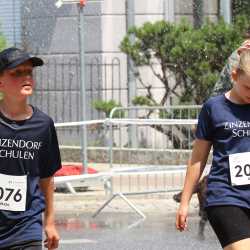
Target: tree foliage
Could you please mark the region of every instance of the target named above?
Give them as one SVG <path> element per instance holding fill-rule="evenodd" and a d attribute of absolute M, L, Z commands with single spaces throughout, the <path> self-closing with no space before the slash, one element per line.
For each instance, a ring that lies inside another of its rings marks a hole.
<path fill-rule="evenodd" d="M 178 98 L 181 103 L 191 103 L 201 104 L 211 93 L 217 78 L 228 57 L 234 49 L 236 49 L 243 40 L 242 35 L 249 25 L 248 18 L 240 18 L 237 22 L 231 25 L 227 24 L 221 19 L 216 23 L 207 20 L 200 29 L 196 29 L 186 21 L 176 24 L 171 23 L 164 21 L 160 21 L 153 23 L 146 23 L 140 27 L 132 27 L 121 43 L 120 47 L 122 51 L 132 58 L 136 68 L 135 75 L 139 81 L 147 90 L 146 98 L 152 100 L 149 102 L 164 106 L 170 95 L 174 94 Z M 152 93 L 153 83 L 146 83 L 140 73 L 140 67 L 148 67 L 159 81 L 164 85 L 164 92 L 161 99 L 155 99 Z M 174 76 L 175 81 L 169 80 Z M 132 35 L 135 39 L 130 39 Z"/>
<path fill-rule="evenodd" d="M 178 104 L 191 104 L 202 104 L 211 94 L 215 83 L 218 78 L 219 74 L 231 53 L 243 42 L 243 35 L 248 28 L 250 22 L 248 17 L 241 16 L 232 24 L 226 24 L 222 19 L 215 23 L 208 20 L 199 28 L 195 28 L 190 24 L 184 20 L 178 24 L 171 23 L 164 21 L 160 21 L 153 23 L 148 22 L 139 27 L 134 27 L 129 30 L 120 45 L 121 50 L 129 56 L 133 60 L 135 67 L 135 76 L 139 82 L 147 91 L 144 96 L 136 96 L 133 100 L 133 105 L 161 106 L 165 106 L 170 96 L 175 96 Z M 151 126 L 171 139 L 174 148 L 190 148 L 189 139 L 190 135 L 190 131 L 178 126 L 174 126 L 172 130 L 165 129 L 161 126 Z M 162 85 L 162 96 L 155 96 L 153 92 L 154 83 L 143 77 L 141 68 L 148 68 Z M 175 118 L 176 114 L 171 114 L 166 111 L 162 111 L 159 115 L 164 118 Z M 108 114 L 107 110 L 103 104 L 98 108 Z M 144 116 L 150 117 L 150 112 Z"/>
<path fill-rule="evenodd" d="M 121 107 L 121 104 L 119 104 L 114 100 L 105 101 L 101 100 L 96 100 L 93 104 L 96 110 L 101 111 L 105 113 L 105 117 L 109 117 L 111 112 L 114 108 L 118 108 Z M 116 110 L 112 115 L 112 118 L 122 118 L 124 116 L 124 112 L 120 110 Z"/>
<path fill-rule="evenodd" d="M 0 30 L 0 51 L 2 51 L 5 47 L 6 49 L 6 40 L 4 36 Z M 1 29 L 1 25 L 0 27 Z"/>
<path fill-rule="evenodd" d="M 238 17 L 236 16 L 242 15 L 249 16 L 250 14 L 250 1 L 248 0 L 233 0 L 232 3 L 232 11 L 233 17 L 234 19 Z"/>

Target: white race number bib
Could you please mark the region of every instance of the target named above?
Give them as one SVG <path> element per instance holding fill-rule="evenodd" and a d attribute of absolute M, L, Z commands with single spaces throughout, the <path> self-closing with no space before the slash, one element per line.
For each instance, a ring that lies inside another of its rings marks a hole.
<path fill-rule="evenodd" d="M 237 186 L 242 185 L 246 185 L 250 184 L 250 152 L 246 152 L 242 153 L 238 153 L 230 155 L 229 156 L 229 162 L 231 181 L 232 185 Z"/>
<path fill-rule="evenodd" d="M 17 211 L 25 211 L 26 205 L 27 182 L 27 176 L 14 176 L 10 175 L 0 174 L 0 210 Z"/>

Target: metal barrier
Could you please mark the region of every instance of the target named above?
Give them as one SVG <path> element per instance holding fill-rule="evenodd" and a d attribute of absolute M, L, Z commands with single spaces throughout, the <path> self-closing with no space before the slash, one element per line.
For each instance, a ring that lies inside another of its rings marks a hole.
<path fill-rule="evenodd" d="M 117 197 L 121 198 L 122 199 L 140 216 L 144 219 L 146 218 L 145 214 L 136 207 L 131 201 L 127 199 L 127 196 L 136 195 L 144 195 L 160 193 L 164 193 L 178 191 L 182 188 L 180 186 L 179 188 L 167 187 L 166 185 L 164 189 L 160 189 L 154 188 L 142 191 L 133 191 L 123 192 L 125 191 L 114 192 L 113 187 L 113 183 L 115 178 L 120 178 L 123 176 L 127 177 L 125 178 L 138 177 L 143 177 L 147 179 L 149 184 L 152 176 L 154 178 L 157 176 L 166 177 L 170 175 L 178 175 L 178 174 L 182 175 L 185 173 L 186 167 L 185 165 L 182 166 L 166 166 L 166 169 L 160 170 L 145 170 L 134 169 L 135 171 L 130 170 L 128 169 L 118 170 L 118 171 L 113 169 L 110 175 L 110 179 L 106 181 L 110 183 L 107 185 L 110 189 L 111 193 L 110 197 L 93 215 L 93 217 L 95 217 L 109 204 Z"/>
<path fill-rule="evenodd" d="M 104 189 L 110 194 L 110 197 L 104 205 L 94 213 L 94 217 L 98 215 L 114 198 L 119 197 L 123 199 L 133 210 L 143 218 L 146 216 L 133 204 L 125 197 L 129 195 L 152 194 L 180 190 L 183 183 L 185 170 L 185 165 L 172 165 L 167 164 L 167 158 L 160 162 L 155 158 L 149 159 L 153 162 L 149 164 L 137 155 L 132 159 L 127 158 L 133 155 L 129 153 L 125 158 L 123 164 L 119 164 L 119 168 L 114 166 L 114 152 L 113 141 L 114 129 L 118 127 L 123 127 L 125 132 L 130 125 L 147 126 L 154 130 L 156 125 L 165 127 L 172 126 L 186 127 L 195 125 L 197 121 L 196 119 L 183 120 L 179 119 L 105 119 L 107 120 L 102 120 L 56 124 L 56 128 L 75 126 L 87 126 L 95 124 L 104 124 L 104 126 L 109 128 L 109 132 L 111 137 L 110 152 L 110 170 L 98 174 L 94 176 L 85 174 L 84 175 L 67 177 L 59 177 L 55 178 L 55 184 L 62 182 L 70 186 L 70 182 L 77 180 L 83 179 L 87 180 L 94 179 L 99 182 L 102 181 L 104 185 Z M 150 151 L 155 151 L 163 155 L 167 152 L 166 148 L 158 147 L 153 147 Z M 132 149 L 133 153 L 137 154 L 137 149 Z M 149 151 L 145 150 L 144 156 L 149 154 Z M 139 153 L 143 152 L 142 148 L 138 148 Z M 140 190 L 131 189 L 136 187 Z M 133 183 L 135 179 L 137 182 Z M 119 190 L 120 187 L 124 188 Z"/>
<path fill-rule="evenodd" d="M 117 127 L 116 132 L 117 135 L 112 138 L 114 143 L 120 148 L 122 147 L 143 148 L 158 148 L 162 147 L 170 149 L 192 149 L 193 134 L 196 126 L 182 127 L 180 129 L 179 124 L 173 124 L 166 129 L 164 127 L 158 126 L 163 124 L 156 124 L 156 126 L 152 125 L 149 129 L 142 128 L 142 124 L 135 124 L 131 124 L 126 133 L 126 137 L 124 134 L 124 129 Z M 111 119 L 117 118 L 124 119 L 157 119 L 161 120 L 170 119 L 176 120 L 191 119 L 197 119 L 200 111 L 201 107 L 200 105 L 178 105 L 174 106 L 157 106 L 153 107 L 149 106 L 133 106 L 124 108 L 122 107 L 117 107 L 112 110 L 109 117 Z M 165 135 L 161 138 L 157 138 L 157 135 Z"/>
<path fill-rule="evenodd" d="M 194 135 L 196 123 L 201 106 L 193 105 L 191 106 L 150 107 L 143 107 L 114 108 L 110 113 L 109 136 L 109 150 L 110 168 L 118 171 L 122 168 L 125 172 L 136 168 L 143 168 L 147 171 L 167 169 L 169 165 L 185 165 L 190 156 Z M 138 175 L 137 177 L 123 176 L 117 178 L 113 178 L 114 188 L 113 192 L 137 192 L 133 186 L 139 187 L 139 189 L 149 189 L 148 186 L 156 188 L 160 186 L 164 189 L 174 181 L 169 177 L 157 175 L 154 177 L 146 178 Z M 179 183 L 183 182 L 184 177 L 179 179 Z"/>
<path fill-rule="evenodd" d="M 186 166 L 186 162 L 176 165 L 170 165 L 170 159 L 173 155 L 173 152 L 178 153 L 183 152 L 182 148 L 175 149 L 173 144 L 164 143 L 167 139 L 169 135 L 169 130 L 172 134 L 174 128 L 178 127 L 180 131 L 186 130 L 190 132 L 192 127 L 197 123 L 197 119 L 164 119 L 156 117 L 157 118 L 145 119 L 133 118 L 129 119 L 124 118 L 118 119 L 110 118 L 109 122 L 110 142 L 109 146 L 110 154 L 110 165 L 112 174 L 109 185 L 111 196 L 103 205 L 100 209 L 97 210 L 94 216 L 98 215 L 111 201 L 117 197 L 121 198 L 138 214 L 143 218 L 146 216 L 125 197 L 129 195 L 147 195 L 159 193 L 163 193 L 180 190 L 183 184 Z M 130 137 L 131 129 L 135 129 L 135 133 L 131 133 L 136 137 L 136 145 L 125 140 Z M 154 139 L 141 144 L 141 138 L 136 136 L 143 134 L 145 139 Z M 146 108 L 152 115 L 155 107 Z M 125 110 L 121 108 L 117 108 L 112 112 Z M 165 111 L 162 107 L 157 107 L 158 110 Z M 189 155 L 191 151 L 189 147 L 186 151 Z M 141 113 L 141 108 L 136 109 Z"/>
<path fill-rule="evenodd" d="M 171 154 L 176 155 L 175 151 L 182 152 L 181 155 L 188 154 L 192 146 L 194 125 L 180 128 L 180 124 L 162 127 L 161 125 L 150 126 L 136 125 L 137 124 L 128 125 L 128 128 L 119 125 L 113 125 L 114 136 L 111 142 L 111 135 L 106 131 L 111 129 L 106 123 L 102 123 L 96 124 L 92 123 L 86 127 L 87 131 L 87 148 L 88 160 L 89 162 L 110 163 L 109 149 L 112 142 L 113 151 L 116 157 L 114 163 L 127 163 L 123 161 L 131 158 L 126 156 L 124 160 L 125 152 L 140 151 L 148 151 L 147 157 L 151 156 L 157 158 L 158 151 L 162 148 Z M 147 113 L 149 119 L 187 119 L 194 119 L 198 116 L 199 106 L 171 106 L 169 107 L 132 107 L 136 109 L 137 117 L 144 118 Z M 80 138 L 78 133 L 80 126 L 76 127 L 66 127 L 58 128 L 59 143 L 62 150 L 62 159 L 65 161 L 81 162 L 81 153 Z M 126 119 L 133 118 L 129 112 L 131 108 L 127 109 L 122 108 L 112 111 L 115 117 Z M 170 162 L 168 158 L 168 164 L 185 164 L 178 156 L 176 162 L 174 161 L 175 157 L 173 155 Z M 163 136 L 160 130 L 165 129 L 165 133 L 169 134 Z M 153 153 L 149 151 L 153 149 Z M 120 117 L 123 112 L 123 117 Z"/>

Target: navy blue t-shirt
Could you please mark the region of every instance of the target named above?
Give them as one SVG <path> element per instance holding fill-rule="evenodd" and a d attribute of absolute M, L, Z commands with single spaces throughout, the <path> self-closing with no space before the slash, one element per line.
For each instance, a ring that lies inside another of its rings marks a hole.
<path fill-rule="evenodd" d="M 196 134 L 196 138 L 211 141 L 213 146 L 213 157 L 211 169 L 208 178 L 208 182 L 206 206 L 225 205 L 234 205 L 242 207 L 250 208 L 250 185 L 240 185 L 236 186 L 232 185 L 231 181 L 229 165 L 229 155 L 239 153 L 250 152 L 250 104 L 236 104 L 227 99 L 224 94 L 211 98 L 204 104 L 199 116 L 198 124 Z"/>
<path fill-rule="evenodd" d="M 38 109 L 33 107 L 33 114 L 31 118 L 23 121 L 11 121 L 0 114 L 0 174 L 11 176 L 27 176 L 26 208 L 25 211 L 9 211 L 8 208 L 0 210 L 0 246 L 4 247 L 23 242 L 33 240 L 42 240 L 42 213 L 45 207 L 44 197 L 39 187 L 39 180 L 53 175 L 61 166 L 61 162 L 60 155 L 55 127 L 52 119 Z M 5 204 L 0 191 L 0 203 Z M 20 198 L 17 193 L 15 198 L 18 200 Z"/>

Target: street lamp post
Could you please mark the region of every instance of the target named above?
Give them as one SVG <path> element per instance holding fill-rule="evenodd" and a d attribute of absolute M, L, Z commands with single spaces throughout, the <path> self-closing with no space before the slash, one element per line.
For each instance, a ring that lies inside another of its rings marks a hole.
<path fill-rule="evenodd" d="M 135 69 L 135 67 L 133 61 L 130 57 L 131 56 L 127 56 L 127 69 L 128 89 L 128 106 L 132 106 L 133 105 L 132 101 L 133 99 L 136 95 L 137 90 L 136 85 L 136 80 L 134 75 Z M 135 25 L 135 0 L 127 0 L 126 3 L 126 25 L 127 31 L 132 27 Z M 137 141 L 136 126 L 134 125 L 130 125 L 128 129 L 129 129 L 129 144 L 134 148 L 138 147 L 137 146 Z M 130 110 L 129 113 L 129 117 L 131 118 L 135 118 L 136 114 L 134 110 Z M 134 42 L 135 38 L 136 37 L 130 35 L 130 40 Z"/>
<path fill-rule="evenodd" d="M 232 1 L 230 0 L 221 0 L 220 3 L 220 15 L 225 19 L 223 20 L 227 23 L 231 23 L 232 17 Z"/>
<path fill-rule="evenodd" d="M 193 8 L 194 22 L 194 26 L 197 28 L 201 27 L 203 22 L 203 0 L 193 0 Z"/>
<path fill-rule="evenodd" d="M 86 4 L 86 0 L 58 0 L 55 4 L 57 8 L 59 8 L 64 4 L 73 4 L 77 3 L 79 6 L 79 40 L 80 62 L 80 117 L 81 121 L 85 121 L 86 119 L 86 96 L 85 75 L 85 51 L 84 34 L 85 30 L 84 25 L 85 25 L 84 16 L 84 8 Z M 87 149 L 87 134 L 86 125 L 82 125 L 80 132 L 81 138 L 81 157 L 83 165 L 83 167 L 82 171 L 84 174 L 88 172 Z"/>

